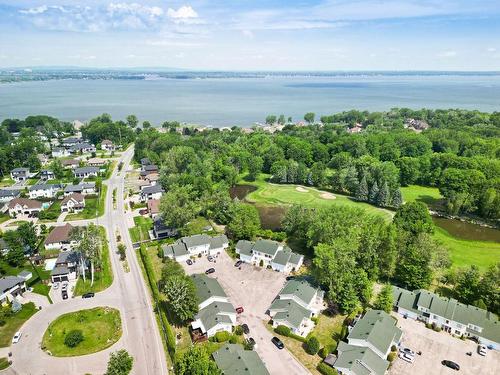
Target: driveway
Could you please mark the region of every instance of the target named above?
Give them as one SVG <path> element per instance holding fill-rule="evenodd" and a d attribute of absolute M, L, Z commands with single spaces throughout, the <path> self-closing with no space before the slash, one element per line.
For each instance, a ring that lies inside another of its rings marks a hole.
<path fill-rule="evenodd" d="M 217 271 L 210 276 L 216 278 L 224 289 L 234 307 L 244 307 L 244 312 L 237 317 L 240 324 L 246 323 L 251 331 L 248 337 L 253 337 L 257 344 L 256 350 L 271 374 L 275 375 L 298 375 L 310 373 L 286 350 L 278 350 L 271 342 L 272 335 L 267 329 L 265 325 L 270 319 L 266 312 L 268 308 L 285 283 L 286 278 L 284 274 L 243 263 L 240 270 L 234 266 L 235 261 L 224 252 L 216 258 L 216 262 L 209 262 L 206 257 L 196 259 L 196 263 L 189 267 L 184 261 L 183 265 L 188 274 L 203 273 L 206 269 L 214 267 Z"/>
<path fill-rule="evenodd" d="M 403 345 L 417 352 L 421 350 L 422 356 L 416 355 L 414 363 L 410 364 L 400 359 L 396 359 L 388 374 L 395 375 L 405 375 L 422 374 L 437 375 L 454 374 L 457 372 L 442 365 L 441 361 L 445 359 L 454 361 L 460 365 L 460 373 L 469 374 L 494 375 L 500 373 L 500 352 L 488 349 L 486 357 L 479 356 L 477 353 L 477 344 L 470 340 L 463 340 L 454 337 L 444 332 L 436 332 L 430 329 L 426 328 L 424 324 L 410 319 L 405 319 L 398 315 L 398 325 L 403 331 Z M 472 352 L 472 356 L 467 356 L 466 352 Z"/>

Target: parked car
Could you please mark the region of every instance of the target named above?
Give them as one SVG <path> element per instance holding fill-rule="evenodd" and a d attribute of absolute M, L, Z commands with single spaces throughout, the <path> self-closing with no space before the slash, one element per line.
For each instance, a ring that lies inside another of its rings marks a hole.
<path fill-rule="evenodd" d="M 273 337 L 272 340 L 271 340 L 274 345 L 279 349 L 283 349 L 284 347 L 284 345 L 282 341 L 277 337 Z"/>
<path fill-rule="evenodd" d="M 415 352 L 412 350 L 408 348 L 404 347 L 402 348 L 400 348 L 399 351 L 400 353 L 404 353 L 409 355 L 411 356 L 415 356 Z"/>
<path fill-rule="evenodd" d="M 235 309 L 238 314 L 240 314 L 244 312 L 244 308 L 242 307 L 238 307 Z"/>
<path fill-rule="evenodd" d="M 209 275 L 207 274 L 211 274 L 215 272 L 215 269 L 214 268 L 210 268 L 206 270 L 205 273 L 205 274 Z"/>
<path fill-rule="evenodd" d="M 189 259 L 186 261 L 187 265 L 192 265 L 193 263 L 194 262 L 190 259 Z"/>
<path fill-rule="evenodd" d="M 413 363 L 415 358 L 414 356 L 404 352 L 400 352 L 398 355 L 399 358 L 407 362 L 412 363 Z"/>
<path fill-rule="evenodd" d="M 458 371 L 460 370 L 460 366 L 456 363 L 450 360 L 443 360 L 442 363 L 445 366 L 455 370 Z"/>
<path fill-rule="evenodd" d="M 62 293 L 62 299 L 64 300 L 68 299 L 68 295 L 66 290 L 63 290 Z"/>
<path fill-rule="evenodd" d="M 12 342 L 14 344 L 15 344 L 19 342 L 22 335 L 22 334 L 19 330 L 18 333 L 17 331 L 13 337 Z"/>
<path fill-rule="evenodd" d="M 207 258 L 209 262 L 213 262 L 214 261 L 214 257 L 212 256 L 208 256 Z"/>
<path fill-rule="evenodd" d="M 144 215 L 148 214 L 148 210 L 146 209 L 140 209 L 139 212 L 140 215 Z"/>
<path fill-rule="evenodd" d="M 252 348 L 255 348 L 256 347 L 256 343 L 254 339 L 251 336 L 247 341 L 248 344 L 251 345 Z"/>
<path fill-rule="evenodd" d="M 89 292 L 84 294 L 83 293 L 82 298 L 86 299 L 87 298 L 92 298 L 96 295 L 95 294 L 94 292 Z"/>
<path fill-rule="evenodd" d="M 52 284 L 52 288 L 55 290 L 57 290 L 59 287 L 59 282 L 56 282 Z"/>
<path fill-rule="evenodd" d="M 288 281 L 293 280 L 297 277 L 293 276 L 287 276 L 286 279 Z"/>
<path fill-rule="evenodd" d="M 64 291 L 66 291 L 68 287 L 68 283 L 67 282 L 63 282 L 61 290 Z"/>
<path fill-rule="evenodd" d="M 243 262 L 240 260 L 239 260 L 233 265 L 236 267 L 240 267 Z"/>
<path fill-rule="evenodd" d="M 249 334 L 250 331 L 248 325 L 246 324 L 242 324 L 241 326 L 243 330 L 243 331 L 245 334 Z"/>
<path fill-rule="evenodd" d="M 482 356 L 485 356 L 487 352 L 487 348 L 486 346 L 481 344 L 481 345 L 478 346 L 478 354 Z"/>

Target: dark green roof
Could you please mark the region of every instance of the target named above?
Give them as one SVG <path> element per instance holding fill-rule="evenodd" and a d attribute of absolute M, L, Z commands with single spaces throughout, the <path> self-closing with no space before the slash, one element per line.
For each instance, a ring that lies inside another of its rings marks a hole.
<path fill-rule="evenodd" d="M 212 354 L 212 355 L 218 367 L 224 375 L 239 375 L 243 374 L 252 375 L 270 375 L 264 364 L 256 352 L 252 350 L 245 351 L 242 346 L 237 344 L 226 344 Z"/>
<path fill-rule="evenodd" d="M 309 319 L 311 315 L 311 311 L 303 307 L 293 300 L 275 300 L 271 305 L 269 309 L 271 311 L 277 311 L 273 318 L 273 321 L 278 322 L 285 322 L 290 326 L 298 329 L 304 319 Z"/>
<path fill-rule="evenodd" d="M 252 242 L 245 240 L 239 240 L 236 245 L 236 249 L 237 249 L 239 253 L 244 255 L 251 256 L 252 254 L 253 242 Z"/>
<path fill-rule="evenodd" d="M 212 237 L 210 240 L 210 249 L 215 249 L 223 247 L 223 245 L 228 243 L 229 242 L 227 237 L 224 235 L 220 235 L 218 236 Z"/>
<path fill-rule="evenodd" d="M 289 280 L 282 289 L 279 294 L 281 295 L 285 294 L 286 295 L 293 295 L 295 296 L 306 304 L 310 303 L 314 297 L 318 289 L 313 287 L 310 283 L 304 280 L 299 280 L 293 279 L 295 280 Z"/>
<path fill-rule="evenodd" d="M 163 245 L 162 248 L 164 257 L 166 257 L 170 255 L 174 255 L 176 257 L 185 255 L 189 254 L 184 243 L 178 241 L 178 242 L 175 243 L 170 245 Z"/>
<path fill-rule="evenodd" d="M 200 319 L 204 327 L 207 331 L 214 327 L 220 323 L 224 323 L 233 324 L 228 314 L 236 314 L 235 310 L 232 304 L 225 302 L 218 302 L 218 301 L 210 304 L 199 311 L 195 318 Z"/>
<path fill-rule="evenodd" d="M 384 375 L 390 363 L 377 355 L 374 351 L 367 347 L 365 347 L 350 345 L 344 342 L 340 341 L 337 350 L 339 354 L 334 364 L 335 367 L 346 368 L 350 370 L 352 374 L 361 375 Z"/>
<path fill-rule="evenodd" d="M 205 234 L 198 234 L 191 236 L 187 237 L 183 237 L 181 240 L 186 246 L 188 248 L 200 246 L 210 244 L 211 238 L 211 237 Z"/>
<path fill-rule="evenodd" d="M 196 286 L 199 303 L 201 303 L 205 301 L 211 297 L 220 297 L 224 298 L 227 297 L 223 289 L 220 285 L 216 279 L 210 278 L 204 274 L 193 274 L 191 276 Z"/>
<path fill-rule="evenodd" d="M 280 245 L 279 243 L 275 241 L 259 239 L 254 245 L 252 250 L 255 251 L 273 256 L 274 257 Z"/>
<path fill-rule="evenodd" d="M 284 265 L 284 266 L 288 263 L 292 253 L 291 252 L 283 251 L 279 251 L 274 258 L 272 262 L 280 265 Z"/>

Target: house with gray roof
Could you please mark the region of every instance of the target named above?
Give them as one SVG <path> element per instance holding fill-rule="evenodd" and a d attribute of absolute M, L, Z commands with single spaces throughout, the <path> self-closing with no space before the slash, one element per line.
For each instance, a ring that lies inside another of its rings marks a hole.
<path fill-rule="evenodd" d="M 5 203 L 9 202 L 15 198 L 19 197 L 21 193 L 21 191 L 16 189 L 0 189 L 0 203 Z"/>
<path fill-rule="evenodd" d="M 275 241 L 260 239 L 254 243 L 246 240 L 240 240 L 236 245 L 236 253 L 239 254 L 241 260 L 247 263 L 269 267 L 276 271 L 288 273 L 291 272 L 296 271 L 303 265 L 303 256 L 293 252 L 290 248 Z"/>
<path fill-rule="evenodd" d="M 231 332 L 236 322 L 236 312 L 223 289 L 217 280 L 209 277 L 204 274 L 193 274 L 191 277 L 196 287 L 198 302 L 198 306 L 199 310 L 191 324 L 193 330 L 199 330 L 201 334 L 210 337 L 214 335 L 218 332 L 224 331 Z"/>
<path fill-rule="evenodd" d="M 66 186 L 64 190 L 64 196 L 67 196 L 76 193 L 84 195 L 93 195 L 97 193 L 96 186 L 95 182 L 85 182 L 75 185 L 71 184 L 67 185 Z"/>
<path fill-rule="evenodd" d="M 81 153 L 89 153 L 96 152 L 96 148 L 94 145 L 87 143 L 78 143 L 69 147 L 69 149 L 70 153 L 74 154 Z"/>
<path fill-rule="evenodd" d="M 51 272 L 51 278 L 52 282 L 60 282 L 65 281 L 76 280 L 78 276 L 80 269 L 82 265 L 82 261 L 81 254 L 77 251 L 73 250 L 59 253 L 58 257 L 56 261 L 54 269 Z"/>
<path fill-rule="evenodd" d="M 50 199 L 51 198 L 55 198 L 58 192 L 62 190 L 63 186 L 59 184 L 36 184 L 29 187 L 28 190 L 29 198 L 31 199 L 46 198 Z"/>
<path fill-rule="evenodd" d="M 146 202 L 153 199 L 160 199 L 163 193 L 164 193 L 164 189 L 158 184 L 150 186 L 144 186 L 141 190 L 140 195 L 140 199 L 142 202 Z"/>
<path fill-rule="evenodd" d="M 228 238 L 224 235 L 212 237 L 206 234 L 198 234 L 193 236 L 183 237 L 173 244 L 166 244 L 162 246 L 163 256 L 173 259 L 179 262 L 185 261 L 191 257 L 194 257 L 206 255 L 216 256 L 229 246 Z"/>
<path fill-rule="evenodd" d="M 305 337 L 314 327 L 314 323 L 311 318 L 317 316 L 326 307 L 324 303 L 324 293 L 320 288 L 316 288 L 307 281 L 294 279 L 287 282 L 269 308 L 268 312 L 272 320 L 273 327 L 280 325 L 284 325 L 290 328 L 295 334 Z"/>
<path fill-rule="evenodd" d="M 393 345 L 397 345 L 401 342 L 402 332 L 396 325 L 398 320 L 381 310 L 369 310 L 362 318 L 357 321 L 350 331 L 347 337 L 347 343 L 343 342 L 339 342 L 337 349 L 337 357 L 332 366 L 343 374 L 363 375 L 365 374 L 384 375 L 390 364 L 386 359 Z"/>
<path fill-rule="evenodd" d="M 268 375 L 270 374 L 257 352 L 250 350 L 245 350 L 240 344 L 224 344 L 220 349 L 212 353 L 212 357 L 224 375 L 240 375 L 244 374 L 249 375 Z"/>
<path fill-rule="evenodd" d="M 66 157 L 70 155 L 70 151 L 65 148 L 61 147 L 56 147 L 52 149 L 51 153 L 53 158 L 55 158 Z"/>
<path fill-rule="evenodd" d="M 96 177 L 99 175 L 100 169 L 97 167 L 87 166 L 85 167 L 80 167 L 75 169 L 74 172 L 74 176 L 77 178 L 83 178 Z"/>
<path fill-rule="evenodd" d="M 16 168 L 12 169 L 10 174 L 12 179 L 17 182 L 24 181 L 30 178 L 31 176 L 30 170 L 27 168 Z"/>
<path fill-rule="evenodd" d="M 481 343 L 495 349 L 500 350 L 500 323 L 496 315 L 483 309 L 470 305 L 463 304 L 452 298 L 445 298 L 426 290 L 422 289 L 411 291 L 397 287 L 393 287 L 394 309 L 401 315 L 440 327 L 444 331 L 454 335 L 476 338 Z"/>
<path fill-rule="evenodd" d="M 26 284 L 24 279 L 20 277 L 12 276 L 7 276 L 0 278 L 0 305 L 6 302 L 11 301 L 17 296 L 23 294 L 26 290 Z"/>

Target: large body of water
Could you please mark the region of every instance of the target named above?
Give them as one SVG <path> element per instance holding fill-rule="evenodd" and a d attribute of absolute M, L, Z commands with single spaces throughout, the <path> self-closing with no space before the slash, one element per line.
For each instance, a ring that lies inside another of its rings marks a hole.
<path fill-rule="evenodd" d="M 368 110 L 387 110 L 394 107 L 425 108 L 453 108 L 476 109 L 489 112 L 500 110 L 500 74 L 480 75 L 368 75 L 307 77 L 291 76 L 271 76 L 267 78 L 223 78 L 135 80 L 55 80 L 0 84 L 0 119 L 16 117 L 20 118 L 34 114 L 47 114 L 66 120 L 87 120 L 106 111 L 116 118 L 122 118 L 131 113 L 135 114 L 142 120 L 148 120 L 157 125 L 167 120 L 218 126 L 250 126 L 256 122 L 263 122 L 267 114 L 283 114 L 299 121 L 307 111 L 315 112 L 318 116 L 351 109 Z"/>

